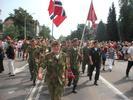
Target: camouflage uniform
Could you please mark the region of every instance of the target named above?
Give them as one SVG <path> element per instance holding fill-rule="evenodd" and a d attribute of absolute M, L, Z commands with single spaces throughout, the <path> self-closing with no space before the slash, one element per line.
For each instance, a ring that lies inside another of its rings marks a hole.
<path fill-rule="evenodd" d="M 51 100 L 61 100 L 61 96 L 63 92 L 63 88 L 65 83 L 64 79 L 63 75 L 64 76 L 65 69 L 66 63 L 66 54 L 62 52 L 59 53 L 59 55 L 57 55 L 51 52 L 51 53 L 46 54 L 44 59 L 43 62 L 43 66 L 44 70 L 46 67 L 47 72 L 46 73 L 45 80 L 48 86 L 49 91 L 51 98 Z"/>
<path fill-rule="evenodd" d="M 40 53 L 45 54 L 46 52 L 47 47 L 45 45 L 41 44 L 40 49 Z"/>
<path fill-rule="evenodd" d="M 29 68 L 31 76 L 31 80 L 33 80 L 33 85 L 35 85 L 36 78 L 37 74 L 38 68 L 37 64 L 35 60 L 36 57 L 35 56 L 36 53 L 35 53 L 37 49 L 36 47 L 29 46 L 27 50 L 27 51 L 29 55 L 28 61 L 29 65 Z"/>
<path fill-rule="evenodd" d="M 21 48 L 23 52 L 23 60 L 26 59 L 27 61 L 27 55 L 26 51 L 29 45 L 25 40 L 24 43 L 23 43 Z M 26 58 L 25 56 L 26 54 Z"/>
<path fill-rule="evenodd" d="M 83 56 L 82 67 L 82 71 L 84 74 L 86 66 L 87 65 L 88 65 L 87 74 L 89 77 L 90 64 L 89 60 L 89 56 L 90 48 L 86 46 L 84 47 L 83 48 L 82 52 Z"/>
<path fill-rule="evenodd" d="M 68 53 L 70 60 L 70 67 L 72 71 L 75 76 L 76 77 L 72 80 L 72 79 L 69 79 L 68 87 L 69 85 L 70 87 L 71 83 L 73 80 L 73 88 L 72 92 L 75 93 L 76 93 L 75 89 L 76 89 L 79 78 L 79 69 L 80 65 L 81 57 L 79 53 L 78 47 L 75 46 L 75 47 L 70 48 L 69 51 L 69 55 Z M 77 41 L 75 38 L 74 42 Z"/>
<path fill-rule="evenodd" d="M 56 55 L 54 51 L 50 51 L 52 52 L 46 54 L 44 57 L 42 55 L 41 57 L 43 57 L 43 59 L 41 58 L 40 63 L 41 61 L 41 67 L 42 65 L 43 69 L 46 69 L 45 80 L 46 84 L 47 82 L 49 92 L 51 97 L 51 100 L 61 100 L 61 98 L 63 91 L 65 83 L 65 71 L 67 58 L 66 54 L 60 51 L 59 51 Z M 54 46 L 58 46 L 60 47 L 59 43 L 56 41 L 51 44 L 52 49 Z"/>

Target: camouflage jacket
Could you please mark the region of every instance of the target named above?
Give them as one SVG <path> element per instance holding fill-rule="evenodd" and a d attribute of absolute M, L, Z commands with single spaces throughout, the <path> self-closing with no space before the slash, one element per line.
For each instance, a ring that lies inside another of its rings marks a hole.
<path fill-rule="evenodd" d="M 46 74 L 45 78 L 46 76 L 46 81 L 50 84 L 58 84 L 63 85 L 63 79 L 64 81 L 63 76 L 65 71 L 66 65 L 66 54 L 62 52 L 59 53 L 59 55 L 55 55 L 55 54 L 51 52 L 51 53 L 46 54 L 43 60 L 43 67 L 45 70 L 45 67 L 47 71 Z"/>

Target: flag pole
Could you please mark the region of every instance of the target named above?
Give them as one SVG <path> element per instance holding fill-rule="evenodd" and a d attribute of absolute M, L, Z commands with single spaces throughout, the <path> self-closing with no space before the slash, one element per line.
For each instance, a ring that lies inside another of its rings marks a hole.
<path fill-rule="evenodd" d="M 53 20 L 55 19 L 52 19 L 52 41 L 54 38 L 54 23 Z M 53 11 L 54 13 L 55 5 L 55 0 L 54 0 L 54 4 Z"/>
<path fill-rule="evenodd" d="M 80 41 L 81 41 L 79 46 L 79 50 L 80 49 L 82 45 L 85 32 L 86 26 L 88 19 L 86 19 L 85 26 L 84 25 L 82 36 Z M 90 1 L 93 2 L 93 0 Z"/>
<path fill-rule="evenodd" d="M 80 49 L 82 45 L 85 32 L 87 22 L 87 18 L 85 24 L 85 25 L 83 29 L 82 36 L 80 42 L 79 49 Z"/>
<path fill-rule="evenodd" d="M 86 20 L 85 25 L 83 29 L 82 38 L 81 36 L 80 44 L 78 48 L 78 54 L 80 51 L 82 46 L 84 35 L 86 27 L 87 19 Z M 78 55 L 77 58 L 75 59 L 78 59 Z"/>
<path fill-rule="evenodd" d="M 55 19 L 52 19 L 52 41 L 54 38 L 54 25 L 53 20 Z M 53 11 L 54 13 L 55 5 L 55 0 L 54 0 L 54 4 Z"/>
<path fill-rule="evenodd" d="M 87 17 L 84 28 L 83 29 L 82 37 L 81 38 L 79 48 L 80 49 L 83 43 L 84 33 L 85 35 L 86 26 L 88 19 L 88 17 Z M 93 1 L 94 0 L 91 0 L 91 4 Z M 90 13 L 90 9 L 89 7 L 89 11 Z"/>
<path fill-rule="evenodd" d="M 52 41 L 54 38 L 53 34 L 54 32 L 54 24 L 52 19 Z"/>

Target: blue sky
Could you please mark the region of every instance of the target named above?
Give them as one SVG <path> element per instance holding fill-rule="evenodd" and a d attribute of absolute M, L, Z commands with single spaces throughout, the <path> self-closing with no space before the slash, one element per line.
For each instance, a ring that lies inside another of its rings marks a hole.
<path fill-rule="evenodd" d="M 1 19 L 5 20 L 4 19 L 9 16 L 9 13 L 13 13 L 13 9 L 17 9 L 20 7 L 21 7 L 26 10 L 27 10 L 27 12 L 31 14 L 35 20 L 39 20 L 39 21 L 41 25 L 45 24 L 47 26 L 51 29 L 52 23 L 49 17 L 47 9 L 48 9 L 49 1 L 51 0 L 0 0 L 0 8 L 2 11 L 0 16 L 0 20 Z M 84 23 L 85 23 L 88 13 L 91 1 L 92 0 L 61 0 L 63 4 L 63 6 L 66 12 L 67 17 L 63 23 L 58 27 L 55 26 L 54 29 L 54 37 L 58 38 L 60 35 L 64 35 L 65 36 L 69 35 L 71 31 L 75 30 L 77 26 L 77 24 Z M 101 20 L 106 23 L 108 15 L 109 9 L 110 6 L 111 8 L 112 2 L 114 2 L 116 9 L 117 15 L 117 19 L 119 15 L 119 9 L 118 0 L 93 0 L 93 3 L 96 14 L 98 19 L 96 22 L 97 23 Z"/>

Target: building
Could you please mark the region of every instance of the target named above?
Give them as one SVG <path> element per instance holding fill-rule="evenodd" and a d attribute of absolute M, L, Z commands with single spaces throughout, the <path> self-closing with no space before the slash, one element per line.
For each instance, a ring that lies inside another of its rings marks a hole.
<path fill-rule="evenodd" d="M 11 17 L 7 17 L 9 18 L 6 18 L 3 24 L 4 24 L 4 26 L 8 27 L 14 24 L 13 18 Z"/>

